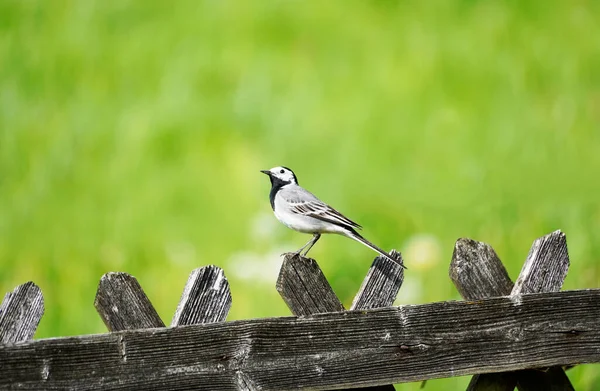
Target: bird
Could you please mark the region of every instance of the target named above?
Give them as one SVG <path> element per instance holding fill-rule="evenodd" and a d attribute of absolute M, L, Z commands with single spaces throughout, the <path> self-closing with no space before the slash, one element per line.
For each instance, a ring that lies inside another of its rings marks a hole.
<path fill-rule="evenodd" d="M 279 166 L 266 170 L 259 170 L 270 177 L 271 187 L 269 197 L 271 206 L 277 219 L 287 227 L 296 231 L 313 235 L 311 239 L 294 254 L 306 256 L 308 252 L 320 238 L 322 234 L 339 234 L 359 242 L 378 253 L 382 256 L 394 262 L 400 263 L 383 250 L 367 240 L 356 231 L 362 227 L 319 199 L 313 194 L 299 185 L 297 177 L 291 169 L 283 166 Z M 407 268 L 401 263 L 402 268 Z"/>

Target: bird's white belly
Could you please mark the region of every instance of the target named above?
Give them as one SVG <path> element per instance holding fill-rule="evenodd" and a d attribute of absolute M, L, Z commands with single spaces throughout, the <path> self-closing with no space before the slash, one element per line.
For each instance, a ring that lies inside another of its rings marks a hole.
<path fill-rule="evenodd" d="M 289 228 L 304 233 L 342 233 L 343 229 L 335 225 L 312 217 L 294 213 L 289 210 L 285 205 L 276 205 L 274 213 L 278 220 Z"/>

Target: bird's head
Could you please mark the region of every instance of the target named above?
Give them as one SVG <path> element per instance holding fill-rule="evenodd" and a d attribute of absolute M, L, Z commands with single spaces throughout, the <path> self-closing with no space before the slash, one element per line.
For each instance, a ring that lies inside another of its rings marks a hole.
<path fill-rule="evenodd" d="M 294 173 L 291 169 L 285 167 L 279 166 L 273 168 L 269 170 L 261 170 L 261 172 L 269 176 L 271 181 L 272 185 L 280 184 L 283 185 L 292 183 L 294 184 L 298 184 L 297 179 Z"/>

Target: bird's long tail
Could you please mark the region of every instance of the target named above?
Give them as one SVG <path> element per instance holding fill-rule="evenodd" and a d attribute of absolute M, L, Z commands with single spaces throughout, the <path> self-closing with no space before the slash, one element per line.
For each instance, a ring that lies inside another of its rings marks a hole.
<path fill-rule="evenodd" d="M 350 229 L 346 236 L 355 240 L 359 242 L 378 253 L 382 256 L 392 261 L 397 263 L 405 269 L 407 269 L 404 265 L 397 260 L 393 258 L 387 253 L 375 245 L 370 242 L 353 229 Z"/>

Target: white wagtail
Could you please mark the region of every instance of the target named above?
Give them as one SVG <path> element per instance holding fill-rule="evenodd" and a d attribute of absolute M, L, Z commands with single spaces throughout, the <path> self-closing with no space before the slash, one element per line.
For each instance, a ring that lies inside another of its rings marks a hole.
<path fill-rule="evenodd" d="M 269 176 L 272 186 L 269 197 L 272 208 L 277 219 L 288 227 L 299 232 L 312 234 L 313 238 L 295 253 L 306 256 L 308 252 L 324 233 L 331 233 L 343 235 L 361 243 L 394 262 L 398 262 L 387 253 L 361 236 L 355 229 L 363 228 L 320 200 L 314 195 L 300 186 L 293 171 L 285 167 L 275 167 L 269 170 L 261 170 L 261 172 Z M 304 254 L 301 252 L 305 249 Z"/>

